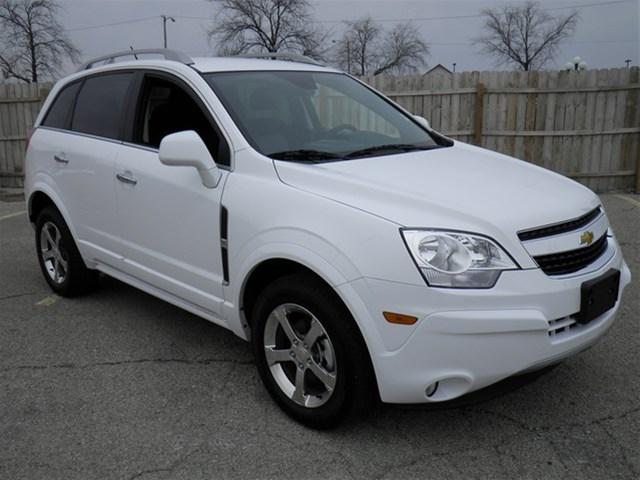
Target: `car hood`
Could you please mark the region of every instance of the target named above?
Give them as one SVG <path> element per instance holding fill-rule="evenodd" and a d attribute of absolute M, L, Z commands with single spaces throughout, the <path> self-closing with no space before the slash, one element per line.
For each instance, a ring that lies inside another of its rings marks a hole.
<path fill-rule="evenodd" d="M 509 236 L 512 240 L 520 230 L 563 221 L 580 216 L 599 205 L 599 198 L 585 187 L 563 176 L 514 158 L 455 141 L 453 147 L 368 158 L 313 164 L 297 164 L 293 162 L 275 161 L 277 173 L 283 182 L 299 189 L 317 194 L 379 216 L 406 227 L 446 228 L 473 231 L 502 238 Z"/>

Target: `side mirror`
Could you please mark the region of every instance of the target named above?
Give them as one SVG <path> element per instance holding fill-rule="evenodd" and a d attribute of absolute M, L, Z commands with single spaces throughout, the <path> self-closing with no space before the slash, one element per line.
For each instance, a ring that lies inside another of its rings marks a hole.
<path fill-rule="evenodd" d="M 418 115 L 414 115 L 413 118 L 422 126 L 428 130 L 432 130 L 431 129 L 429 122 L 426 118 L 423 117 Z"/>
<path fill-rule="evenodd" d="M 189 130 L 168 135 L 162 139 L 159 149 L 159 158 L 162 164 L 170 166 L 187 166 L 196 168 L 202 180 L 202 183 L 208 188 L 215 188 L 218 184 L 222 175 L 219 170 L 201 137 L 194 130 Z"/>

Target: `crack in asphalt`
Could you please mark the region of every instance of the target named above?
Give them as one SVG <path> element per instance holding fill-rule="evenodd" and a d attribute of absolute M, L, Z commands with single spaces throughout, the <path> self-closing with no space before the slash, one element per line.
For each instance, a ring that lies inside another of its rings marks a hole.
<path fill-rule="evenodd" d="M 0 301 L 29 296 L 35 295 L 42 292 L 26 292 L 24 293 L 14 294 L 0 297 Z"/>
<path fill-rule="evenodd" d="M 385 466 L 383 470 L 379 473 L 375 474 L 371 477 L 374 480 L 382 480 L 395 470 L 414 467 L 420 460 L 424 460 L 424 456 L 420 455 L 410 460 L 405 461 L 392 464 Z"/>
<path fill-rule="evenodd" d="M 607 436 L 613 442 L 617 445 L 620 450 L 620 453 L 624 462 L 624 464 L 630 472 L 635 478 L 640 478 L 640 473 L 635 467 L 631 459 L 628 455 L 627 451 L 628 447 L 622 443 L 621 443 L 619 439 L 612 434 L 605 425 L 601 425 L 602 429 Z"/>
<path fill-rule="evenodd" d="M 609 415 L 581 422 L 567 422 L 557 423 L 553 425 L 536 427 L 528 425 L 528 424 L 516 418 L 510 416 L 506 414 L 486 409 L 476 409 L 476 412 L 492 415 L 508 421 L 522 429 L 530 433 L 546 432 L 557 429 L 559 427 L 573 428 L 578 427 L 584 427 L 594 425 L 599 425 L 604 422 L 621 419 L 636 412 L 640 411 L 640 405 L 624 411 L 616 415 Z"/>
<path fill-rule="evenodd" d="M 183 464 L 192 456 L 199 452 L 202 448 L 202 444 L 196 448 L 179 457 L 174 461 L 165 467 L 161 467 L 146 469 L 140 471 L 127 478 L 129 480 L 133 480 L 138 479 L 146 475 L 157 473 L 170 473 Z"/>
<path fill-rule="evenodd" d="M 565 422 L 552 425 L 536 427 L 529 425 L 522 421 L 505 414 L 485 409 L 476 409 L 477 412 L 495 416 L 509 422 L 524 431 L 540 438 L 546 438 L 542 435 L 551 432 L 560 428 L 583 428 L 593 426 L 601 426 L 607 435 L 611 437 L 610 432 L 607 431 L 605 422 L 623 419 L 630 415 L 640 411 L 640 406 L 634 406 L 615 415 L 609 415 L 580 422 Z M 622 457 L 624 465 L 629 472 L 633 474 L 637 473 L 635 467 L 627 457 L 626 452 L 622 451 Z M 570 471 L 571 467 L 567 465 L 560 454 L 558 460 L 565 471 Z M 561 451 L 561 449 L 556 447 L 556 442 L 552 439 L 546 439 L 556 450 Z"/>
<path fill-rule="evenodd" d="M 222 358 L 211 358 L 195 360 L 172 358 L 157 358 L 153 359 L 141 359 L 91 363 L 85 364 L 65 363 L 41 365 L 22 365 L 0 368 L 0 373 L 19 370 L 35 370 L 58 369 L 84 369 L 97 367 L 131 365 L 151 363 L 174 363 L 190 365 L 208 365 L 218 363 L 228 363 L 236 365 L 247 365 L 254 364 L 254 360 L 242 360 Z"/>

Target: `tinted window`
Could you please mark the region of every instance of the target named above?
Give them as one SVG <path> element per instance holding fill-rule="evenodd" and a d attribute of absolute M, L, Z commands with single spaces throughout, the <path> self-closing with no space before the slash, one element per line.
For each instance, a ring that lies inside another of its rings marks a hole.
<path fill-rule="evenodd" d="M 81 83 L 77 82 L 63 88 L 57 96 L 51 106 L 43 122 L 44 126 L 59 128 L 68 128 L 68 123 L 75 99 Z"/>
<path fill-rule="evenodd" d="M 120 139 L 120 129 L 122 122 L 122 115 L 125 109 L 126 94 L 133 74 L 128 73 L 91 77 L 85 80 L 78 96 L 72 122 L 72 130 L 109 138 Z"/>
<path fill-rule="evenodd" d="M 154 148 L 158 148 L 163 138 L 168 135 L 182 131 L 193 130 L 202 138 L 216 162 L 225 165 L 229 165 L 229 154 L 227 145 L 204 110 L 189 93 L 175 83 L 161 78 L 147 77 L 144 83 L 141 103 L 134 132 L 134 142 L 140 144 Z"/>

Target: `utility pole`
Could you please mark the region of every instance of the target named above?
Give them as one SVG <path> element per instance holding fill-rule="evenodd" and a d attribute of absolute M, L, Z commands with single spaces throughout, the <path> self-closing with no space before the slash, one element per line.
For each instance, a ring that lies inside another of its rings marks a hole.
<path fill-rule="evenodd" d="M 165 49 L 166 49 L 168 45 L 167 38 L 167 26 L 166 28 L 167 21 L 175 22 L 175 18 L 171 17 L 172 16 L 161 15 L 162 22 L 163 26 L 163 44 Z"/>
<path fill-rule="evenodd" d="M 630 67 L 631 59 L 626 59 L 625 62 L 628 69 Z"/>
<path fill-rule="evenodd" d="M 453 62 L 453 73 L 457 72 L 456 71 L 456 64 L 457 66 L 456 62 Z"/>
<path fill-rule="evenodd" d="M 346 42 L 347 65 L 347 73 L 351 75 L 351 43 L 349 39 L 347 39 Z M 339 41 L 335 40 L 332 40 L 332 43 L 336 44 Z"/>

